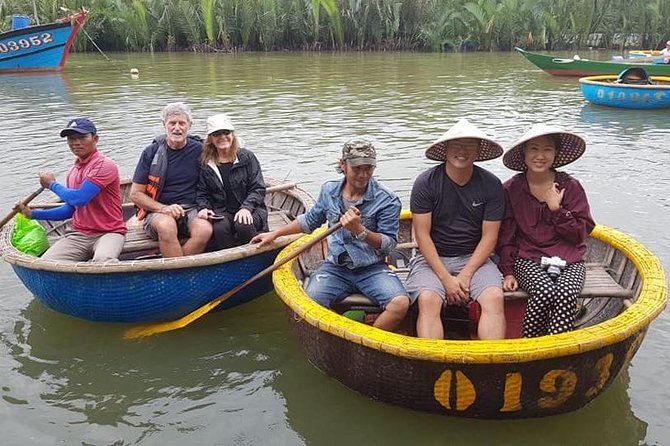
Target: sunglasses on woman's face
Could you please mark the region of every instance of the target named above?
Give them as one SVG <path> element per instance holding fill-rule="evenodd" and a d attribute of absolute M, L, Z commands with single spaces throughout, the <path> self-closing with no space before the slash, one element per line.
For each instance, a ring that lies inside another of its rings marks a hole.
<path fill-rule="evenodd" d="M 216 137 L 223 136 L 227 136 L 231 134 L 233 132 L 230 130 L 224 129 L 222 130 L 218 130 L 216 131 L 211 133 L 211 136 Z"/>

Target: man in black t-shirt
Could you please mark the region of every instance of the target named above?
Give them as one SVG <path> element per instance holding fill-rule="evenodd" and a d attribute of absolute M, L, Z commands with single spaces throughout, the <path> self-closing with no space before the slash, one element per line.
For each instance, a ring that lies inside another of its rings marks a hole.
<path fill-rule="evenodd" d="M 144 220 L 144 229 L 152 238 L 158 240 L 162 257 L 174 257 L 197 254 L 203 252 L 212 234 L 212 224 L 207 220 L 197 218 L 196 192 L 199 175 L 202 139 L 187 135 L 192 123 L 190 108 L 185 104 L 179 102 L 169 104 L 162 110 L 162 119 L 166 134 L 158 137 L 142 152 L 134 174 L 131 189 L 131 200 L 141 209 L 137 217 Z M 182 247 L 179 241 L 188 238 Z"/>
<path fill-rule="evenodd" d="M 501 273 L 489 257 L 495 249 L 499 227 L 504 214 L 504 195 L 501 182 L 496 176 L 481 167 L 475 166 L 473 162 L 493 159 L 503 154 L 502 147 L 463 118 L 426 150 L 426 157 L 443 163 L 420 174 L 415 181 L 412 189 L 410 206 L 413 216 L 413 230 L 421 253 L 412 262 L 406 286 L 412 301 L 418 300 L 419 313 L 417 323 L 417 336 L 425 338 L 443 339 L 445 333 L 440 316 L 443 304 L 466 305 L 475 300 L 480 304 L 482 312 L 478 330 L 479 339 L 502 339 L 505 334 L 505 324 Z"/>

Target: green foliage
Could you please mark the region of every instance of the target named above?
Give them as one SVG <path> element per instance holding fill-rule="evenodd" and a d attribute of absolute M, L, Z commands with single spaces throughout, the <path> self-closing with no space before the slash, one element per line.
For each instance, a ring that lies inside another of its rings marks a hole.
<path fill-rule="evenodd" d="M 104 50 L 147 51 L 189 49 L 199 51 L 219 50 L 328 49 L 419 49 L 431 51 L 458 50 L 467 46 L 479 50 L 511 50 L 515 45 L 531 49 L 576 49 L 587 44 L 594 32 L 602 36 L 600 45 L 624 49 L 627 39 L 638 39 L 643 48 L 659 48 L 670 36 L 670 0 L 494 0 L 0 0 L 0 31 L 9 29 L 12 14 L 30 15 L 34 23 L 47 23 L 83 7 L 90 11 L 84 31 Z M 93 50 L 92 41 L 82 32 L 75 43 L 75 50 Z"/>

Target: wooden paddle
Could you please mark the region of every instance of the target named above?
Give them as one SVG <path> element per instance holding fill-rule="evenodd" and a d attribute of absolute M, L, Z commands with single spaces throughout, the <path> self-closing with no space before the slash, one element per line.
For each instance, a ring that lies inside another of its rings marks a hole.
<path fill-rule="evenodd" d="M 20 211 L 18 207 L 14 209 L 8 214 L 0 221 L 0 230 L 7 223 Z M 32 193 L 21 202 L 25 206 L 38 196 L 44 189 L 44 187 L 41 187 Z"/>
<path fill-rule="evenodd" d="M 229 291 L 179 319 L 173 321 L 163 322 L 136 327 L 127 330 L 124 334 L 124 339 L 136 339 L 149 336 L 160 333 L 182 328 L 200 318 L 250 284 L 266 276 L 288 262 L 292 260 L 336 231 L 343 225 L 339 222 L 317 236 L 309 242 L 295 250 L 278 262 L 271 265 L 244 282 L 238 285 Z"/>

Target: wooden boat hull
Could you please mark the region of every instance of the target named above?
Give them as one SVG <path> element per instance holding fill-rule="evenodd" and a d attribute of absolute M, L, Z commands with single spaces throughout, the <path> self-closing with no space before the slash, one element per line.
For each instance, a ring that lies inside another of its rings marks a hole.
<path fill-rule="evenodd" d="M 386 332 L 344 317 L 313 302 L 304 292 L 298 279 L 304 266 L 315 253 L 284 265 L 273 276 L 276 291 L 287 306 L 290 323 L 307 357 L 311 363 L 346 386 L 374 399 L 427 412 L 464 417 L 502 419 L 549 416 L 578 409 L 601 394 L 628 364 L 643 340 L 650 322 L 666 307 L 667 283 L 659 260 L 641 245 L 626 235 L 609 228 L 597 226 L 590 241 L 589 262 L 607 260 L 621 282 L 634 291 L 633 304 L 627 309 L 621 302 L 610 299 L 593 299 L 593 310 L 586 310 L 590 319 L 583 327 L 568 333 L 531 339 L 508 339 L 495 341 L 463 340 L 427 340 L 405 335 Z M 408 214 L 404 214 L 400 241 L 409 241 Z M 278 255 L 279 260 L 312 236 L 296 241 Z"/>
<path fill-rule="evenodd" d="M 550 74 L 558 76 L 588 76 L 610 74 L 617 74 L 628 68 L 635 67 L 641 67 L 645 69 L 649 75 L 656 76 L 670 76 L 670 64 L 643 63 L 627 62 L 605 61 L 597 61 L 584 59 L 560 58 L 554 56 L 534 53 L 526 51 L 520 48 L 516 48 L 526 59 L 539 68 Z"/>
<path fill-rule="evenodd" d="M 653 109 L 670 108 L 670 77 L 651 76 L 652 85 L 639 85 L 616 83 L 618 76 L 614 75 L 601 75 L 584 77 L 579 79 L 580 87 L 583 95 L 586 100 L 594 104 L 612 107 L 634 109 Z"/>
<path fill-rule="evenodd" d="M 272 264 L 279 250 L 299 236 L 282 237 L 266 248 L 258 249 L 254 246 L 245 245 L 219 251 L 177 258 L 149 258 L 141 260 L 125 260 L 107 263 L 50 261 L 30 256 L 17 251 L 11 244 L 11 230 L 14 224 L 7 224 L 0 233 L 0 246 L 4 258 L 10 264 L 21 281 L 41 303 L 56 311 L 86 320 L 109 322 L 151 322 L 177 319 L 230 290 Z M 292 219 L 313 205 L 313 200 L 307 193 L 297 188 L 266 194 L 266 204 L 273 209 L 280 209 Z M 271 280 L 261 280 L 237 293 L 219 307 L 224 309 L 240 305 L 272 289 Z M 126 242 L 127 247 L 131 238 L 128 234 Z"/>
<path fill-rule="evenodd" d="M 57 71 L 62 69 L 67 60 L 74 38 L 86 19 L 87 12 L 84 10 L 50 24 L 34 26 L 13 30 L 0 34 L 0 73 L 11 72 L 40 71 Z"/>

